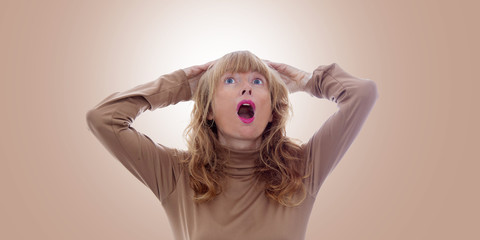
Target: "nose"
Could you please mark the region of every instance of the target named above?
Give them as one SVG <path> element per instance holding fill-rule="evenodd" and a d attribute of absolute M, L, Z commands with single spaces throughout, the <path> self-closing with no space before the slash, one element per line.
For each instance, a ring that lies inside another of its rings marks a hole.
<path fill-rule="evenodd" d="M 238 77 L 239 85 L 238 85 L 241 95 L 241 96 L 248 95 L 252 95 L 252 90 L 253 86 L 251 84 L 250 78 L 251 78 L 249 73 L 238 73 Z"/>
<path fill-rule="evenodd" d="M 248 90 L 244 89 L 243 91 L 242 89 L 242 95 L 248 94 L 249 95 L 253 94 L 252 93 L 251 89 Z"/>
<path fill-rule="evenodd" d="M 248 81 L 241 81 L 244 83 L 242 87 L 241 95 L 252 95 L 252 88 L 250 84 L 249 85 Z"/>

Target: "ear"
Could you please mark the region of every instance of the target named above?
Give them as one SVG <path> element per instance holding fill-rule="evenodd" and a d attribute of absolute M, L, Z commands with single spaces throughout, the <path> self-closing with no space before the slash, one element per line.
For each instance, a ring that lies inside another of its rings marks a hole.
<path fill-rule="evenodd" d="M 269 123 L 273 121 L 273 113 L 271 113 L 268 121 Z"/>

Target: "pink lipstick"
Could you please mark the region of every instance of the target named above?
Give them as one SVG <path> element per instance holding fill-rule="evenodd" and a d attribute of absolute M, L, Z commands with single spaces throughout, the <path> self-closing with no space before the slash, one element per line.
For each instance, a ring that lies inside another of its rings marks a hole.
<path fill-rule="evenodd" d="M 256 108 L 254 102 L 250 100 L 241 100 L 237 105 L 237 112 L 238 116 L 242 122 L 247 123 L 247 124 L 253 122 L 254 118 L 255 110 Z"/>

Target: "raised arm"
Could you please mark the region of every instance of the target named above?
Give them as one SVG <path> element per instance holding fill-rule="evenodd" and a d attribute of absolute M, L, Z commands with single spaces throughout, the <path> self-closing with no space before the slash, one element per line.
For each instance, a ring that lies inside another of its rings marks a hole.
<path fill-rule="evenodd" d="M 89 129 L 111 154 L 117 158 L 133 175 L 151 189 L 161 202 L 175 188 L 176 178 L 180 171 L 178 160 L 185 152 L 163 146 L 154 142 L 147 136 L 137 131 L 131 126 L 136 117 L 148 109 L 152 111 L 158 108 L 178 103 L 178 102 L 190 100 L 197 81 L 209 65 L 198 65 L 161 76 L 155 80 L 135 87 L 127 91 L 115 93 L 109 96 L 87 112 L 86 118 Z"/>
<path fill-rule="evenodd" d="M 284 64 L 274 63 L 268 62 L 270 66 L 277 70 L 286 83 L 291 92 L 298 91 L 304 91 L 315 97 L 327 99 L 336 103 L 339 109 L 328 119 L 303 147 L 305 151 L 305 155 L 307 162 L 312 164 L 312 174 L 306 183 L 310 194 L 315 197 L 322 184 L 326 178 L 336 166 L 350 146 L 358 134 L 368 115 L 376 102 L 378 95 L 376 84 L 371 80 L 357 78 L 344 71 L 339 65 L 335 63 L 328 65 L 320 66 L 311 73 L 308 73 Z"/>

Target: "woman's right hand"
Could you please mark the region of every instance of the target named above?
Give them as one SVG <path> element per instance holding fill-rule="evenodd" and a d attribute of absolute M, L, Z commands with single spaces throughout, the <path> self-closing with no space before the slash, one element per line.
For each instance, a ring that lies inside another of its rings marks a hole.
<path fill-rule="evenodd" d="M 215 60 L 201 65 L 197 65 L 182 69 L 185 73 L 190 84 L 191 92 L 192 90 L 192 96 L 195 91 L 199 80 L 205 71 L 212 65 L 217 61 Z"/>

